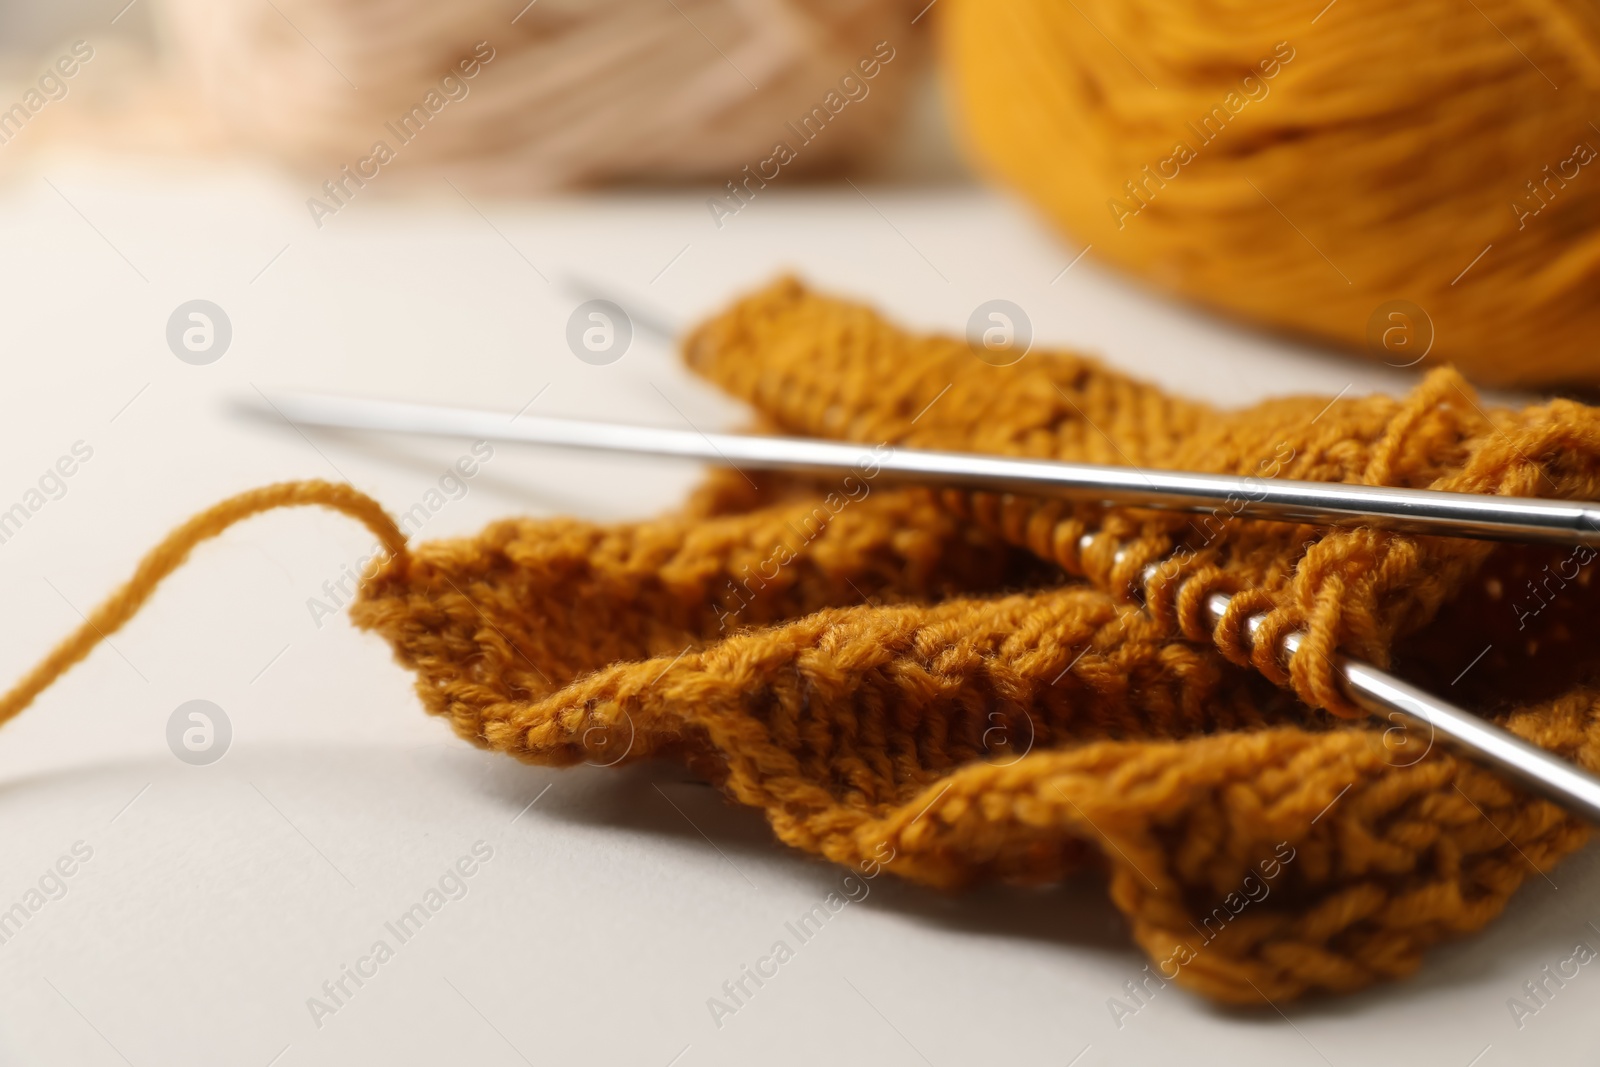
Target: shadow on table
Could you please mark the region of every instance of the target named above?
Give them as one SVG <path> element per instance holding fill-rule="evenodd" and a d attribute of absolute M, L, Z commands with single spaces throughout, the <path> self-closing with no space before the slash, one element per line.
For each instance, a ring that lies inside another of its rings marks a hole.
<path fill-rule="evenodd" d="M 1591 917 L 1600 923 L 1600 908 L 1589 904 L 1600 896 L 1600 844 L 1573 855 L 1547 877 L 1531 876 L 1500 917 L 1480 933 L 1432 948 L 1417 973 L 1397 983 L 1381 983 L 1353 995 L 1313 997 L 1279 1006 L 1296 1018 L 1358 1019 L 1379 1003 L 1403 997 L 1453 996 L 1499 972 L 1537 979 L 1540 968 L 1567 958 L 1579 939 L 1600 950 L 1600 934 L 1585 924 Z M 582 788 L 565 788 L 540 803 L 543 817 L 709 843 L 737 868 L 813 885 L 819 896 L 837 888 L 844 869 L 792 850 L 776 840 L 759 811 L 742 807 L 670 764 L 647 764 L 615 769 L 580 768 L 556 773 Z M 893 911 L 926 924 L 974 936 L 1050 943 L 1063 949 L 1124 956 L 1130 978 L 1147 962 L 1132 940 L 1126 921 L 1108 899 L 1103 876 L 1089 871 L 1060 885 L 1033 889 L 991 885 L 952 894 L 891 878 L 875 884 L 865 906 Z M 1264 1003 L 1261 1011 L 1214 1006 L 1195 998 L 1208 1012 L 1238 1021 L 1278 1025 L 1284 1017 Z M 508 762 L 491 770 L 492 788 L 509 788 L 521 778 L 552 773 Z M 1504 998 L 1521 994 L 1520 979 L 1483 1008 L 1487 1012 L 1505 1012 Z"/>

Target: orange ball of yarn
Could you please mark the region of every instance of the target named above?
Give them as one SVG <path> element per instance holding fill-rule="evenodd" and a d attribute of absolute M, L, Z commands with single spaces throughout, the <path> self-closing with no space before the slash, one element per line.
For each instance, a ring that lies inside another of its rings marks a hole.
<path fill-rule="evenodd" d="M 1097 255 L 1172 291 L 1263 324 L 1334 340 L 1400 367 L 1453 362 L 1480 382 L 1523 385 L 1599 385 L 1600 165 L 1600 8 L 1567 0 L 1479 0 L 1466 8 L 1434 2 L 1235 0 L 1170 4 L 1139 0 L 1014 0 L 1005 4 L 950 0 L 941 34 L 947 73 L 970 147 L 983 166 L 1017 188 Z"/>
<path fill-rule="evenodd" d="M 160 22 L 172 64 L 182 76 L 186 93 L 219 130 L 219 137 L 318 172 L 358 164 L 383 139 L 394 156 L 367 165 L 403 171 L 448 168 L 451 177 L 480 188 L 522 193 L 600 181 L 704 179 L 743 180 L 743 167 L 757 168 L 786 137 L 797 155 L 783 172 L 815 170 L 855 158 L 876 145 L 899 112 L 920 41 L 902 0 L 676 0 L 540 0 L 525 5 L 498 0 L 163 0 Z M 820 107 L 815 140 L 802 143 L 784 124 L 801 124 Z M 427 127 L 410 139 L 403 118 L 428 101 L 414 125 Z"/>

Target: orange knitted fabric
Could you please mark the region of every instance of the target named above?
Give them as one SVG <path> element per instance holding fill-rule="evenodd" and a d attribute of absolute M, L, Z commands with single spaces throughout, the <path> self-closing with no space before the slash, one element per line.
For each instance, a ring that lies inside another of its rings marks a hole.
<path fill-rule="evenodd" d="M 1487 923 L 1524 879 L 1578 846 L 1587 832 L 1576 820 L 1447 755 L 1386 747 L 1382 728 L 1341 728 L 1266 680 L 1285 681 L 1305 702 L 1348 712 L 1324 658 L 1335 646 L 1379 664 L 1489 570 L 1525 569 L 1540 553 L 1479 543 L 1245 521 L 1226 513 L 1199 518 L 890 487 L 872 481 L 871 446 L 881 442 L 1101 462 L 1525 495 L 1600 496 L 1600 412 L 1571 403 L 1487 414 L 1452 371 L 1433 374 L 1410 399 L 1278 400 L 1229 414 L 1179 400 L 1068 354 L 1032 355 L 1011 368 L 990 367 L 959 341 L 908 335 L 865 309 L 780 282 L 700 328 L 685 345 L 692 366 L 760 410 L 776 430 L 862 441 L 861 475 L 835 480 L 719 473 L 681 515 L 609 528 L 569 520 L 496 522 L 475 538 L 429 544 L 369 585 L 352 618 L 391 640 L 426 705 L 474 742 L 538 764 L 608 763 L 670 753 L 767 816 L 780 839 L 843 864 L 878 864 L 914 880 L 950 887 L 983 878 L 1051 881 L 1094 857 L 1110 870 L 1112 897 L 1163 974 L 1219 1000 L 1258 1004 L 1315 990 L 1344 991 L 1413 970 L 1425 945 Z M 1571 682 L 1582 662 L 1556 669 L 1551 641 L 1594 601 L 1578 582 L 1528 626 L 1544 633 L 1545 699 L 1505 714 L 1512 730 L 1598 768 L 1597 692 Z M 1419 667 L 1434 657 L 1449 680 L 1499 631 L 1517 632 L 1518 611 L 1501 578 L 1502 601 L 1487 610 L 1452 615 L 1412 642 Z M 1286 677 L 1268 651 L 1249 652 L 1240 631 L 1246 615 L 1267 610 L 1266 634 L 1302 627 L 1311 635 Z M 1473 668 L 1485 683 L 1523 678 L 1527 666 L 1509 640 Z M 1241 591 L 1215 643 L 1200 606 L 1215 588 Z M 1147 564 L 1160 560 L 1143 607 L 1130 595 Z"/>
<path fill-rule="evenodd" d="M 1599 696 L 1571 627 L 1595 613 L 1586 549 L 1568 551 L 1246 521 L 1229 510 L 1190 516 L 894 487 L 877 479 L 874 450 L 903 445 L 1250 474 L 1570 498 L 1600 496 L 1600 412 L 1570 402 L 1487 412 L 1453 372 L 1435 372 L 1408 399 L 1279 399 L 1233 413 L 1175 399 L 1070 354 L 1034 354 L 1005 369 L 980 361 L 962 341 L 907 335 L 866 308 L 815 295 L 786 280 L 748 298 L 689 337 L 685 354 L 695 369 L 756 406 L 771 429 L 861 441 L 862 469 L 840 480 L 718 472 L 679 514 L 610 528 L 567 519 L 497 521 L 475 537 L 398 549 L 351 609 L 354 622 L 389 639 L 427 707 L 476 744 L 551 766 L 674 757 L 767 817 L 780 840 L 842 863 L 947 887 L 992 878 L 1037 884 L 1092 863 L 1108 871 L 1111 896 L 1161 975 L 1219 1000 L 1246 1004 L 1356 988 L 1414 970 L 1425 946 L 1487 924 L 1523 880 L 1580 846 L 1588 831 L 1576 819 L 1417 739 L 1309 709 L 1350 713 L 1324 657 L 1335 648 L 1407 673 L 1572 760 L 1600 769 Z M 221 529 L 211 511 L 174 533 L 134 580 L 0 705 L 1 722 L 122 620 L 192 543 Z M 213 508 L 229 522 L 271 503 L 325 503 L 357 515 L 395 547 L 394 530 L 343 487 L 309 484 L 264 489 Z M 1297 628 L 1309 636 L 1285 673 L 1270 650 L 1271 638 Z M 1239 593 L 1215 634 L 1201 607 L 1216 588 Z M 1243 623 L 1266 613 L 1252 652 Z"/>

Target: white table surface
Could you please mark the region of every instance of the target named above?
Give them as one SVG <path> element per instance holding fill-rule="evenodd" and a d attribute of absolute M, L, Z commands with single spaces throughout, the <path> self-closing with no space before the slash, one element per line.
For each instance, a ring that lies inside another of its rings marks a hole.
<path fill-rule="evenodd" d="M 315 626 L 306 601 L 371 543 L 363 529 L 332 513 L 303 509 L 262 516 L 202 548 L 130 625 L 0 733 L 0 910 L 12 905 L 79 840 L 94 854 L 0 951 L 0 1047 L 7 1062 L 95 1064 L 599 1063 L 656 1067 L 722 1064 L 1435 1064 L 1573 1062 L 1600 991 L 1600 969 L 1587 967 L 1519 1031 L 1505 1002 L 1582 937 L 1599 946 L 1596 854 L 1589 850 L 1528 884 L 1488 932 L 1433 952 L 1417 977 L 1355 996 L 1242 1014 L 1219 1010 L 1172 985 L 1118 1029 L 1106 1004 L 1144 964 L 1094 878 L 1049 891 L 986 890 L 954 897 L 879 878 L 719 1029 L 705 1003 L 841 880 L 841 871 L 775 844 L 758 814 L 731 806 L 673 766 L 551 772 L 476 751 L 423 713 L 384 643 L 336 618 Z M 1087 257 L 1053 282 L 1078 252 L 1000 196 L 967 190 L 772 190 L 718 231 L 698 194 L 592 196 L 533 204 L 372 194 L 316 230 L 300 182 L 241 170 L 58 165 L 0 188 L 1 508 L 8 507 L 80 439 L 94 454 L 0 551 L 0 674 L 8 682 L 34 662 L 174 524 L 218 498 L 277 479 L 345 476 L 398 511 L 415 504 L 466 445 L 438 440 L 367 440 L 243 424 L 224 411 L 226 397 L 293 386 L 516 409 L 548 385 L 534 411 L 679 424 L 660 391 L 700 426 L 734 426 L 739 409 L 679 369 L 671 352 L 642 333 L 619 363 L 590 367 L 568 353 L 562 332 L 576 300 L 546 280 L 577 270 L 689 319 L 790 267 L 820 286 L 872 300 L 907 323 L 959 332 L 979 301 L 1004 296 L 1028 310 L 1040 342 L 1076 346 L 1190 394 L 1229 404 L 1292 391 L 1405 389 L 1409 376 L 1244 332 L 1143 294 Z M 678 501 L 697 472 L 505 448 L 420 531 L 425 538 L 464 533 L 507 513 L 642 517 Z M 399 915 L 479 840 L 494 850 L 455 899 L 319 1027 L 306 1004 Z M 170 311 L 196 296 L 219 303 L 234 326 L 230 350 L 209 367 L 180 363 L 163 339 Z M 167 717 L 195 697 L 224 708 L 235 736 L 219 763 L 189 767 L 167 750 Z"/>

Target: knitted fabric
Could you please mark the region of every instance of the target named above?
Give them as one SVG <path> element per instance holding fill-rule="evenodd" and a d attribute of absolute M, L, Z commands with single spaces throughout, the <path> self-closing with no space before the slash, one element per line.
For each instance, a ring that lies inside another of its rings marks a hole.
<path fill-rule="evenodd" d="M 886 443 L 1072 460 L 1508 494 L 1590 498 L 1600 495 L 1600 413 L 1570 402 L 1489 414 L 1453 372 L 1435 372 L 1409 399 L 1280 399 L 1233 413 L 1175 399 L 1070 354 L 1035 354 L 1006 369 L 983 363 L 962 341 L 909 335 L 863 308 L 779 282 L 703 326 L 685 344 L 690 365 L 761 411 L 770 429 L 863 442 L 863 471 L 833 480 L 722 472 L 677 516 L 620 526 L 511 519 L 469 539 L 427 544 L 371 582 L 351 616 L 391 640 L 426 706 L 471 741 L 537 764 L 613 763 L 671 754 L 766 816 L 780 840 L 845 865 L 874 865 L 931 885 L 1056 880 L 1091 860 L 1109 869 L 1111 896 L 1162 973 L 1219 1000 L 1259 1004 L 1316 990 L 1347 991 L 1415 969 L 1425 946 L 1489 922 L 1520 883 L 1584 841 L 1582 824 L 1479 769 L 1379 725 L 1350 728 L 1295 701 L 1352 715 L 1326 657 L 1337 648 L 1380 665 L 1471 584 L 1539 557 L 1515 546 L 1241 520 L 1227 510 L 1203 518 L 880 485 L 871 478 L 870 446 Z M 1501 716 L 1514 732 L 1598 768 L 1597 691 L 1574 684 Z M 1484 645 L 1496 610 L 1514 628 L 1520 617 L 1507 597 L 1493 609 L 1447 619 L 1423 636 L 1442 648 L 1447 680 Z M 1521 658 L 1491 654 L 1473 668 L 1486 680 L 1526 677 Z M 1286 671 L 1272 653 L 1272 637 L 1299 628 L 1308 638 Z M 1215 636 L 1202 610 L 1208 592 L 1239 591 Z M 1531 622 L 1559 629 L 1574 616 L 1555 606 Z M 1253 652 L 1242 623 L 1266 612 Z M 1563 599 L 1594 607 L 1576 581 Z"/>
<path fill-rule="evenodd" d="M 547 766 L 673 757 L 766 816 L 780 840 L 833 861 L 948 888 L 988 879 L 1044 884 L 1091 865 L 1107 871 L 1111 898 L 1161 975 L 1221 1001 L 1258 1005 L 1319 991 L 1344 992 L 1413 971 L 1427 946 L 1490 922 L 1521 883 L 1582 844 L 1588 831 L 1574 818 L 1386 723 L 1354 719 L 1327 658 L 1335 649 L 1409 674 L 1563 756 L 1600 769 L 1599 695 L 1572 629 L 1595 612 L 1586 549 L 1569 551 L 1247 521 L 1230 506 L 1200 517 L 889 485 L 871 461 L 886 446 L 934 447 L 1118 464 L 1549 497 L 1600 497 L 1600 412 L 1569 402 L 1487 412 L 1453 371 L 1434 372 L 1409 398 L 1284 399 L 1230 412 L 1172 398 L 1073 355 L 1033 353 L 1009 368 L 989 366 L 958 340 L 908 335 L 866 308 L 816 295 L 786 280 L 746 299 L 687 339 L 690 365 L 758 409 L 767 429 L 861 441 L 861 470 L 839 479 L 718 472 L 676 515 L 608 527 L 567 519 L 497 521 L 475 537 L 404 547 L 390 519 L 350 488 L 313 482 L 271 487 L 223 503 L 173 533 L 130 583 L 0 703 L 2 722 L 127 617 L 197 541 L 269 505 L 325 503 L 367 522 L 393 552 L 351 609 L 354 622 L 383 635 L 414 672 L 422 703 L 473 743 Z M 1212 590 L 1237 593 L 1221 626 L 1210 626 L 1202 606 Z M 1293 629 L 1307 636 L 1286 670 L 1272 646 Z"/>

